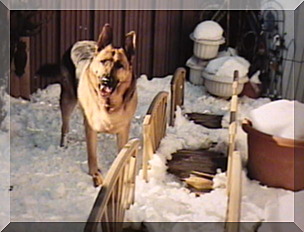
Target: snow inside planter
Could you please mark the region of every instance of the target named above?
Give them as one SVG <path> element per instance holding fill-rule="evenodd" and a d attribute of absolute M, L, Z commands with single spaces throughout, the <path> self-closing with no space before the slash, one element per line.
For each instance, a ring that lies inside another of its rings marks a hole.
<path fill-rule="evenodd" d="M 194 42 L 194 55 L 202 59 L 211 59 L 217 56 L 219 48 L 221 44 L 225 43 L 225 40 L 222 35 L 223 34 L 223 30 L 219 24 L 213 21 L 208 20 L 198 24 L 194 31 L 190 36 L 190 37 Z"/>
<path fill-rule="evenodd" d="M 237 95 L 241 93 L 244 87 L 244 84 L 249 80 L 247 76 L 248 70 L 250 65 L 248 61 L 241 57 L 237 56 L 227 56 L 225 57 L 221 57 L 210 61 L 202 73 L 202 75 L 204 78 L 204 84 L 208 92 L 214 95 L 219 97 L 228 98 L 232 96 L 232 85 L 234 72 L 236 69 L 239 73 L 239 79 L 237 91 Z"/>
<path fill-rule="evenodd" d="M 232 81 L 226 78 L 223 78 L 214 74 L 209 73 L 203 70 L 202 75 L 204 78 L 204 84 L 208 92 L 214 95 L 219 97 L 228 98 L 232 96 Z M 239 78 L 239 80 L 237 90 L 237 94 L 240 94 L 242 91 L 245 83 L 249 80 L 247 76 L 246 76 Z"/>
<path fill-rule="evenodd" d="M 304 189 L 304 129 L 302 124 L 295 125 L 295 120 L 299 115 L 303 115 L 304 111 L 304 104 L 295 101 L 283 100 L 280 100 L 271 102 L 251 111 L 249 115 L 249 119 L 243 122 L 243 128 L 248 135 L 248 149 L 249 153 L 248 162 L 248 173 L 251 178 L 259 180 L 261 183 L 271 187 L 279 187 L 296 191 Z"/>
<path fill-rule="evenodd" d="M 249 153 L 248 162 L 248 173 L 249 177 L 257 180 L 270 187 L 278 187 L 290 190 L 296 191 L 304 189 L 304 141 L 300 141 L 273 136 L 254 129 L 250 121 L 246 120 L 242 125 L 243 129 L 248 135 L 248 149 Z"/>

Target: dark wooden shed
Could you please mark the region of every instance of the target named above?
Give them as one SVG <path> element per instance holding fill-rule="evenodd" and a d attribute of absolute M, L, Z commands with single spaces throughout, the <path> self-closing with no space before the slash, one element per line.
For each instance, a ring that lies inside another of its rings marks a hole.
<path fill-rule="evenodd" d="M 41 88 L 45 88 L 51 81 L 44 78 L 35 77 L 35 73 L 41 65 L 48 63 L 59 63 L 62 55 L 71 45 L 80 40 L 96 40 L 104 23 L 110 23 L 114 30 L 114 46 L 121 46 L 125 33 L 133 30 L 137 32 L 137 49 L 135 70 L 137 75 L 146 74 L 150 77 L 159 77 L 174 73 L 175 68 L 179 66 L 183 66 L 188 58 L 192 55 L 192 42 L 189 38 L 189 35 L 200 20 L 200 11 L 166 10 L 160 10 L 158 11 L 150 10 L 62 10 L 60 11 L 37 11 L 33 19 L 34 22 L 42 23 L 39 33 L 24 39 L 28 45 L 27 53 L 29 58 L 28 69 L 24 77 L 20 78 L 13 75 L 11 77 L 11 95 L 18 97 L 18 95 L 26 98 L 32 93 Z"/>

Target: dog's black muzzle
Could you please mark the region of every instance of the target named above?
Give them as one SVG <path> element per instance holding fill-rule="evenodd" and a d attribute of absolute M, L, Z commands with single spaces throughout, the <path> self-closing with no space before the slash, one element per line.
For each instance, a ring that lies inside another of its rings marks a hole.
<path fill-rule="evenodd" d="M 101 85 L 106 86 L 104 87 L 108 87 L 112 89 L 115 89 L 116 85 L 117 87 L 118 81 L 116 80 L 117 79 L 109 76 L 105 76 L 101 78 Z"/>
<path fill-rule="evenodd" d="M 118 83 L 118 81 L 113 77 L 109 75 L 108 75 L 100 78 L 100 88 L 101 94 L 103 97 L 107 97 L 113 93 Z"/>

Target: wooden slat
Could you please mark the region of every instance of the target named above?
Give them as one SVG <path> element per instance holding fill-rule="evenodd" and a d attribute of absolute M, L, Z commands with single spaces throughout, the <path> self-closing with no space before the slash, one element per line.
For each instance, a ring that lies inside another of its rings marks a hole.
<path fill-rule="evenodd" d="M 170 107 L 169 125 L 174 127 L 175 113 L 177 106 L 182 107 L 183 107 L 184 99 L 184 86 L 186 75 L 186 70 L 183 68 L 177 68 L 175 72 L 171 81 L 171 92 Z"/>
<path fill-rule="evenodd" d="M 164 26 L 167 25 L 167 16 L 166 11 L 156 11 L 155 13 L 154 26 L 154 43 L 153 48 L 154 46 L 153 55 L 154 59 L 153 60 L 153 76 L 162 76 L 166 75 L 166 61 L 167 55 L 166 51 L 168 47 L 167 41 L 166 38 L 166 29 L 168 29 Z"/>
<path fill-rule="evenodd" d="M 96 223 L 89 223 L 92 222 L 123 222 L 125 209 L 123 202 L 125 200 L 126 186 L 129 177 L 128 173 L 123 170 L 126 169 L 126 165 L 130 165 L 130 160 L 133 156 L 136 159 L 137 152 L 139 144 L 139 139 L 133 139 L 128 142 L 120 152 L 114 161 L 107 174 L 102 187 L 98 195 L 91 212 L 85 227 L 85 232 L 91 232 L 96 231 L 97 227 Z M 108 209 L 109 205 L 113 202 L 114 197 L 116 205 L 114 208 L 115 214 L 111 211 L 110 215 L 115 216 L 114 218 L 110 220 Z M 131 163 L 135 165 L 136 165 L 136 162 Z M 115 224 L 111 225 L 115 227 Z M 121 226 L 118 227 L 121 228 Z"/>
<path fill-rule="evenodd" d="M 167 59 L 167 65 L 169 73 L 169 74 L 173 73 L 176 68 L 181 65 L 184 65 L 184 63 L 179 63 L 179 57 L 180 57 L 183 44 L 181 44 L 181 36 L 182 26 L 181 28 L 182 22 L 182 12 L 179 10 L 171 10 L 167 12 L 168 16 L 168 20 L 167 43 L 169 46 L 168 54 Z M 177 57 L 175 58 L 172 57 Z"/>
<path fill-rule="evenodd" d="M 144 74 L 151 75 L 151 67 L 152 56 L 150 55 L 153 52 L 151 44 L 153 35 L 152 32 L 153 21 L 152 20 L 153 11 L 141 10 L 127 10 L 124 15 L 125 19 L 125 34 L 133 29 L 136 33 L 136 45 L 135 68 L 135 72 L 137 76 Z"/>
<path fill-rule="evenodd" d="M 150 125 L 151 119 L 151 115 L 146 115 L 144 119 L 143 126 L 143 145 L 144 143 L 143 150 L 143 179 L 147 181 L 148 181 L 148 164 L 150 157 L 151 152 L 153 155 L 153 148 L 151 142 Z"/>
<path fill-rule="evenodd" d="M 226 220 L 226 225 L 225 232 L 238 232 L 239 230 L 239 225 L 241 214 L 241 206 L 242 190 L 241 185 L 242 187 L 242 164 L 240 152 L 237 151 L 233 153 L 232 158 L 231 174 L 230 179 L 231 179 L 230 184 L 231 185 L 230 190 L 228 197 L 227 211 Z"/>
<path fill-rule="evenodd" d="M 129 174 L 128 172 L 129 178 L 128 177 L 129 183 L 129 193 L 128 200 L 127 205 L 128 203 L 128 209 L 130 205 L 134 203 L 135 186 L 136 170 L 136 159 L 133 157 L 131 157 L 130 161 L 130 165 Z M 136 155 L 137 157 L 137 154 Z"/>
<path fill-rule="evenodd" d="M 148 174 L 148 162 L 152 157 L 154 153 L 158 148 L 162 139 L 165 134 L 166 129 L 167 125 L 166 113 L 168 93 L 163 91 L 157 94 L 150 105 L 144 120 L 143 125 L 143 136 L 144 140 L 143 149 L 143 177 L 145 181 L 149 181 Z"/>
<path fill-rule="evenodd" d="M 199 16 L 201 11 L 195 11 L 183 10 L 181 18 L 182 18 L 181 27 L 181 32 L 180 45 L 184 48 L 180 49 L 179 61 L 178 66 L 182 65 L 186 65 L 185 64 L 188 58 L 190 58 L 193 54 L 193 42 L 189 37 L 189 36 L 194 30 L 196 26 L 200 21 L 200 17 Z"/>
<path fill-rule="evenodd" d="M 113 30 L 113 45 L 116 46 L 121 47 L 122 45 L 122 41 L 124 37 L 125 32 L 124 29 L 124 24 L 123 11 L 117 10 L 97 10 L 95 11 L 94 32 L 94 37 L 96 41 L 101 31 L 103 26 L 107 23 L 108 23 L 112 26 Z"/>
<path fill-rule="evenodd" d="M 230 178 L 232 167 L 232 155 L 235 150 L 236 146 L 235 144 L 237 129 L 237 118 L 238 98 L 237 93 L 238 83 L 238 79 L 239 75 L 238 71 L 234 71 L 234 80 L 232 84 L 232 90 L 233 94 L 230 107 L 230 116 L 229 135 L 229 141 L 227 153 L 228 157 L 227 175 L 228 177 L 227 190 L 227 194 L 229 194 L 230 190 Z"/>
<path fill-rule="evenodd" d="M 27 61 L 24 72 L 25 72 L 22 77 L 18 77 L 20 82 L 20 97 L 24 98 L 25 99 L 29 99 L 30 97 L 30 47 L 29 49 L 30 43 L 30 38 L 28 37 L 24 37 L 20 39 L 26 44 L 26 45 Z"/>

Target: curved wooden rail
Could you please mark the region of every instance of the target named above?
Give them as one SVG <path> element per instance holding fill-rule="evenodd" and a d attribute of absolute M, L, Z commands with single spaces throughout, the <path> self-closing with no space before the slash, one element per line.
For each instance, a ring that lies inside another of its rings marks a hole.
<path fill-rule="evenodd" d="M 163 91 L 157 94 L 153 100 L 150 106 L 144 119 L 143 126 L 143 178 L 148 182 L 148 163 L 159 146 L 162 139 L 166 134 L 167 122 L 166 112 L 167 108 L 168 93 Z"/>
<path fill-rule="evenodd" d="M 178 68 L 177 68 L 175 72 L 171 81 L 171 92 L 169 120 L 169 126 L 174 126 L 175 114 L 175 113 L 177 106 L 178 106 L 182 107 L 184 103 L 184 88 L 186 75 L 186 71 L 185 68 L 180 68 L 182 67 Z"/>
<path fill-rule="evenodd" d="M 132 203 L 133 205 L 134 197 L 137 155 L 139 144 L 139 139 L 133 139 L 128 142 L 119 153 L 109 170 L 105 178 L 104 183 L 98 195 L 86 224 L 84 232 L 95 232 L 99 231 L 108 232 L 118 232 L 122 230 L 122 223 L 116 223 L 119 222 L 124 222 L 124 218 L 125 210 L 129 208 Z"/>

